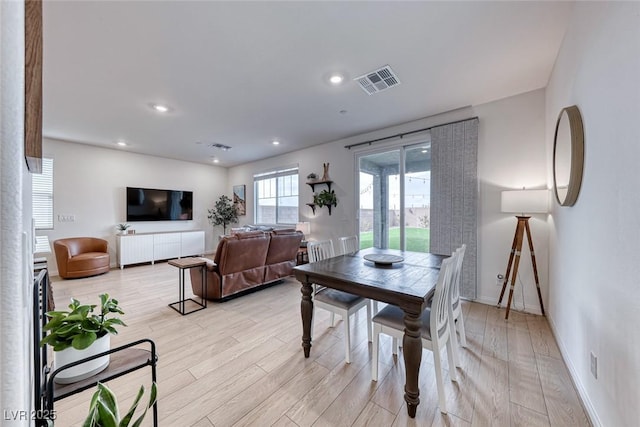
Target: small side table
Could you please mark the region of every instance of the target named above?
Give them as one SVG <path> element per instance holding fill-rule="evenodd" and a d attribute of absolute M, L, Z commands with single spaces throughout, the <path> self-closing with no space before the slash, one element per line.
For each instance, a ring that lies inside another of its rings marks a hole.
<path fill-rule="evenodd" d="M 309 262 L 308 257 L 307 247 L 305 246 L 301 246 L 298 251 L 296 257 L 296 265 L 301 265 L 306 264 Z"/>
<path fill-rule="evenodd" d="M 206 262 L 200 258 L 188 257 L 186 258 L 169 260 L 168 264 L 179 268 L 179 300 L 173 303 L 167 304 L 182 315 L 189 314 L 206 308 Z M 200 303 L 192 298 L 185 298 L 185 279 L 184 281 L 185 270 L 196 267 L 200 267 L 202 275 L 202 295 Z M 199 307 L 187 312 L 185 308 L 185 304 L 187 301 L 191 301 Z"/>

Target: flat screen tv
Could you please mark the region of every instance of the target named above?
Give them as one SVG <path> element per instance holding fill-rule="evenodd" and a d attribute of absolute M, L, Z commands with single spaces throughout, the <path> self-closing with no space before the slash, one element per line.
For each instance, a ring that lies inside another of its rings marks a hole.
<path fill-rule="evenodd" d="M 153 189 L 131 187 L 127 187 L 126 192 L 127 209 L 126 218 L 126 222 L 145 221 L 160 221 L 193 220 L 193 193 L 190 191 L 184 191 Z"/>

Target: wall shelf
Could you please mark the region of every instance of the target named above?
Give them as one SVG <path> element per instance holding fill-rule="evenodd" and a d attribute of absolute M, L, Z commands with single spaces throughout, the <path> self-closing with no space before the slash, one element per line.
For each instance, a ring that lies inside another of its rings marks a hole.
<path fill-rule="evenodd" d="M 310 181 L 305 183 L 310 186 L 312 190 L 312 191 L 315 195 L 315 186 L 318 185 L 326 185 L 328 189 L 329 193 L 331 190 L 331 186 L 333 182 L 332 180 L 318 180 L 314 181 Z M 314 216 L 316 212 L 316 207 L 322 207 L 314 203 L 306 203 L 307 206 L 311 207 L 312 211 L 313 211 Z M 332 206 L 336 206 L 334 205 L 326 205 L 331 216 Z"/>
<path fill-rule="evenodd" d="M 306 183 L 306 184 L 310 186 L 312 190 L 312 192 L 315 192 L 315 185 L 324 184 L 326 184 L 328 188 L 329 191 L 331 191 L 331 185 L 333 182 L 332 180 L 328 180 L 322 181 L 323 180 L 319 180 L 315 181 L 310 181 Z"/>

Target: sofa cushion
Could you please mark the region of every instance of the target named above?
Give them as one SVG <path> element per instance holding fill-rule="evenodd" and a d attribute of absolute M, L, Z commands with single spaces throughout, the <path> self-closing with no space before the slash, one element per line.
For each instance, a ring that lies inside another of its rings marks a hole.
<path fill-rule="evenodd" d="M 257 231 L 268 232 L 274 230 L 274 228 L 270 226 L 258 225 L 248 225 L 244 227 L 249 231 Z"/>
<path fill-rule="evenodd" d="M 265 282 L 271 282 L 282 278 L 291 275 L 292 271 L 296 264 L 295 260 L 303 237 L 302 233 L 293 229 L 288 229 L 284 230 L 275 230 L 270 233 L 271 239 L 267 256 L 266 263 Z"/>
<path fill-rule="evenodd" d="M 286 230 L 275 230 L 271 232 L 271 240 L 267 256 L 266 263 L 268 265 L 290 260 L 295 260 L 303 237 L 302 233 L 293 229 Z"/>
<path fill-rule="evenodd" d="M 216 262 L 219 271 L 221 275 L 225 275 L 259 267 L 264 267 L 270 238 L 262 232 L 248 232 L 244 233 L 238 233 L 231 236 L 226 236 L 219 242 L 214 261 Z M 260 280 L 264 279 L 261 276 Z"/>

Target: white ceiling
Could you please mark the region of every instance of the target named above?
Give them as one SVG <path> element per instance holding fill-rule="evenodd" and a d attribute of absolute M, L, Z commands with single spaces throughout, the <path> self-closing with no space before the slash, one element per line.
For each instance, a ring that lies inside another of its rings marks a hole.
<path fill-rule="evenodd" d="M 230 166 L 414 120 L 461 107 L 478 104 L 545 87 L 566 28 L 572 4 L 565 2 L 191 2 L 182 1 L 106 2 L 46 1 L 44 5 L 44 136 L 118 149 L 114 142 L 124 138 L 130 145 L 123 150 L 211 164 L 211 156 L 218 156 L 221 166 Z M 402 84 L 370 97 L 351 79 L 389 64 L 397 74 Z M 347 83 L 334 88 L 325 79 L 334 70 L 347 75 Z M 173 111 L 162 115 L 149 109 L 150 103 L 167 103 Z M 212 142 L 233 146 L 228 152 L 206 146 Z M 275 137 L 282 142 L 278 147 L 270 144 Z"/>

